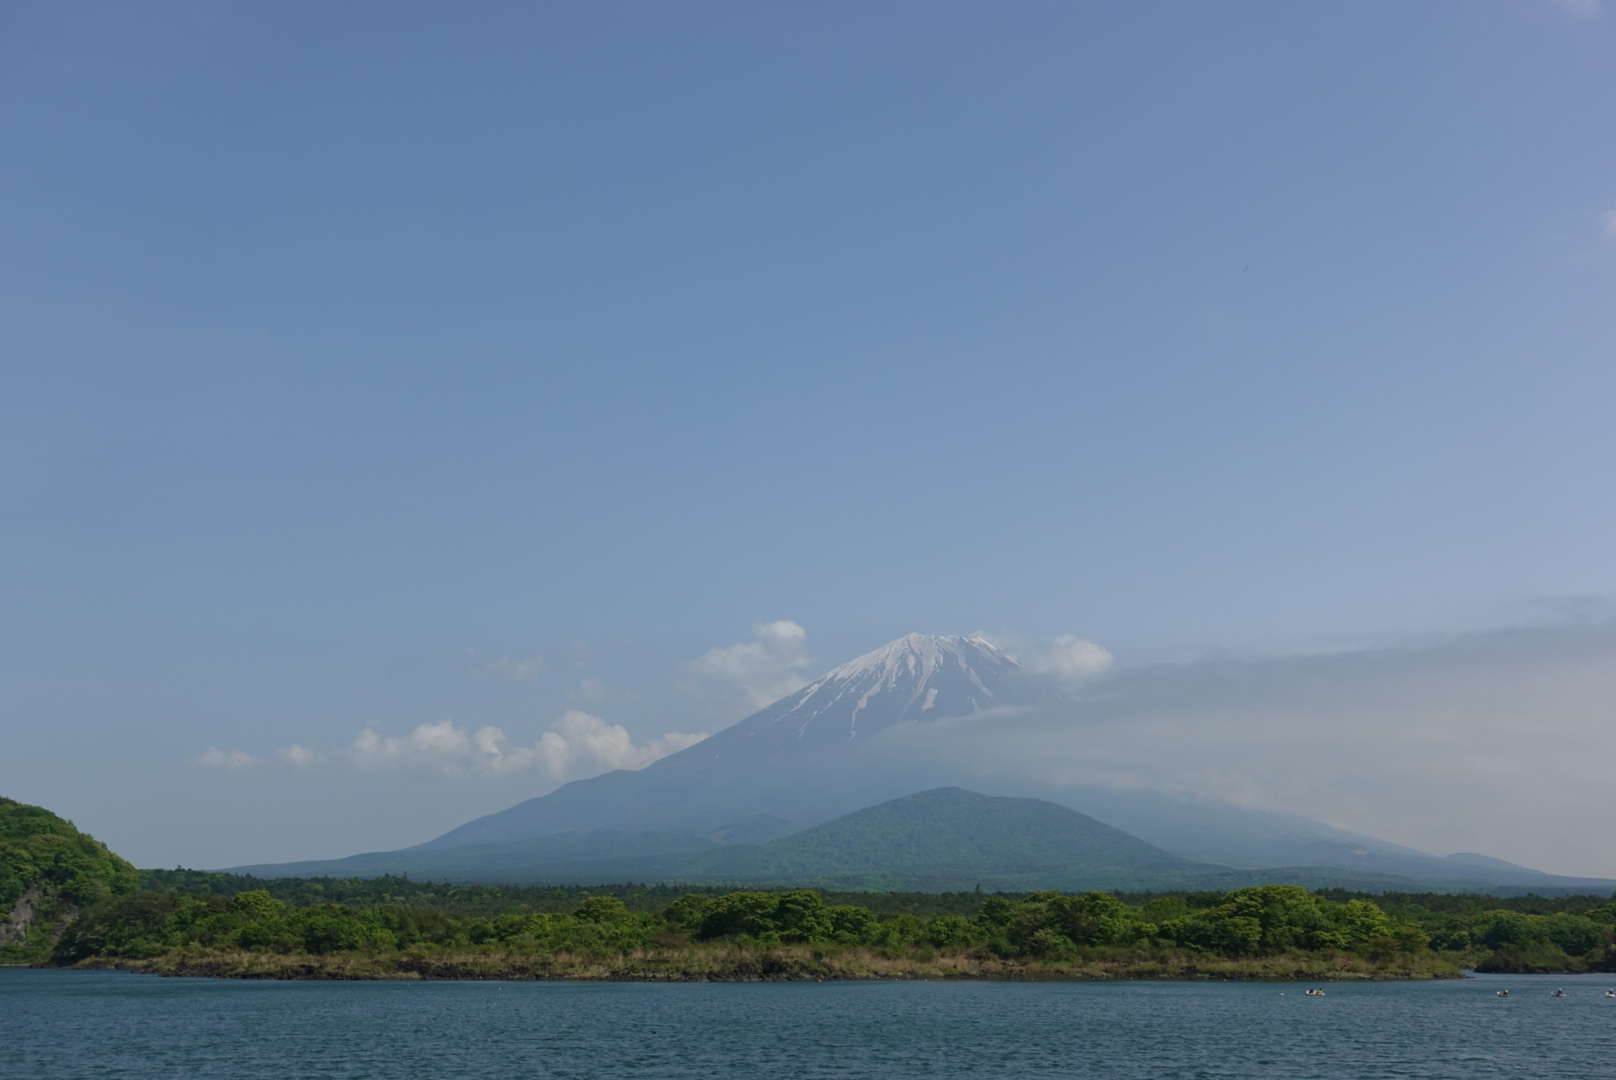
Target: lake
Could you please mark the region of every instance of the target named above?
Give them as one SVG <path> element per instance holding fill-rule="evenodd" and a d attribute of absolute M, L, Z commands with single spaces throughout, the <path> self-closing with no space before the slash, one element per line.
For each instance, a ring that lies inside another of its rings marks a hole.
<path fill-rule="evenodd" d="M 1616 1000 L 1602 996 L 1616 976 L 1486 976 L 1460 981 L 1323 985 L 1328 996 L 1309 999 L 1298 984 L 1181 982 L 684 984 L 429 982 L 254 982 L 0 968 L 0 1075 L 12 1080 L 127 1078 L 386 1078 L 804 1077 L 939 1078 L 962 1077 L 1248 1078 L 1495 1077 L 1610 1077 L 1616 1069 Z"/>

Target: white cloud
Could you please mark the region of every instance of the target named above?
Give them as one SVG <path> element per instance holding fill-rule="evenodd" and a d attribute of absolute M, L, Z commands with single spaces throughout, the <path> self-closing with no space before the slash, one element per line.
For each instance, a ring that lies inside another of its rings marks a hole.
<path fill-rule="evenodd" d="M 1068 634 L 1059 637 L 1042 647 L 1027 651 L 1020 659 L 1023 666 L 1036 673 L 1050 675 L 1067 684 L 1074 685 L 1089 681 L 1109 671 L 1114 666 L 1114 657 L 1109 651 L 1091 641 Z"/>
<path fill-rule="evenodd" d="M 216 768 L 237 772 L 253 769 L 262 764 L 260 760 L 243 751 L 221 751 L 217 746 L 210 746 L 205 752 L 189 759 L 187 763 L 195 767 Z"/>
<path fill-rule="evenodd" d="M 393 737 L 366 727 L 346 749 L 322 753 L 297 744 L 277 750 L 272 757 L 258 757 L 242 751 L 223 751 L 215 746 L 188 761 L 191 765 L 239 772 L 272 766 L 301 771 L 320 766 L 344 766 L 367 771 L 420 772 L 459 776 L 494 777 L 533 773 L 558 783 L 620 769 L 636 770 L 705 739 L 707 734 L 673 732 L 636 746 L 626 729 L 580 710 L 568 710 L 531 745 L 513 744 L 501 727 L 484 726 L 471 732 L 449 720 L 421 724 L 406 735 Z"/>
<path fill-rule="evenodd" d="M 703 680 L 738 688 L 752 711 L 763 708 L 807 684 L 801 673 L 813 660 L 806 647 L 806 631 L 798 624 L 789 620 L 753 623 L 753 641 L 709 650 L 691 665 L 692 672 Z"/>
<path fill-rule="evenodd" d="M 1593 16 L 1603 13 L 1604 7 L 1602 0 L 1551 0 L 1555 5 L 1573 14 L 1581 16 Z"/>
<path fill-rule="evenodd" d="M 1114 665 L 1114 657 L 1109 651 L 1090 640 L 1067 634 L 1048 641 L 1028 642 L 1013 638 L 979 632 L 976 636 L 984 638 L 1008 653 L 1029 672 L 1050 677 L 1071 688 L 1092 680 L 1110 671 Z"/>
<path fill-rule="evenodd" d="M 361 732 L 345 755 L 357 768 L 370 770 L 438 772 L 450 775 L 502 776 L 536 772 L 558 783 L 617 769 L 636 770 L 702 740 L 706 735 L 673 732 L 636 747 L 626 729 L 579 710 L 569 710 L 531 745 L 512 744 L 502 729 L 489 725 L 470 732 L 447 720 L 418 725 L 413 732 L 401 737 L 385 736 L 370 728 Z"/>

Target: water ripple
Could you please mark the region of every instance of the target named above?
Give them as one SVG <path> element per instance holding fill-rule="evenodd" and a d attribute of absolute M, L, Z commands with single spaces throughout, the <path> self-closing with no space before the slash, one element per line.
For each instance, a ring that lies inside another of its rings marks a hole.
<path fill-rule="evenodd" d="M 1463 982 L 1331 984 L 1326 998 L 1305 998 L 1300 986 L 1265 983 L 843 983 L 779 984 L 291 983 L 161 979 L 127 974 L 0 969 L 0 1011 L 7 1033 L 0 1074 L 18 1080 L 125 1078 L 414 1080 L 418 1078 L 750 1078 L 762 1075 L 809 1078 L 1104 1077 L 1108 1080 L 1216 1080 L 1257 1077 L 1333 1080 L 1378 1078 L 1609 1077 L 1616 1043 L 1616 1000 L 1603 998 L 1606 977 L 1484 977 Z M 1554 986 L 1566 986 L 1569 998 L 1551 998 Z"/>

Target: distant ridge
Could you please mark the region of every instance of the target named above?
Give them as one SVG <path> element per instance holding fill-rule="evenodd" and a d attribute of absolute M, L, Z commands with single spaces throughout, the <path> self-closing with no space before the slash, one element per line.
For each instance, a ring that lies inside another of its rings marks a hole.
<path fill-rule="evenodd" d="M 723 845 L 693 834 L 644 833 L 566 834 L 508 843 L 368 854 L 341 860 L 233 868 L 234 872 L 266 877 L 372 877 L 387 874 L 472 883 L 559 884 L 642 882 L 733 885 L 739 887 L 785 886 L 884 891 L 1039 890 L 1225 890 L 1262 882 L 1369 891 L 1526 892 L 1526 887 L 1495 888 L 1477 880 L 1417 878 L 1323 866 L 1240 869 L 1200 864 L 1181 859 L 1090 817 L 1045 800 L 984 795 L 956 788 L 941 788 L 904 796 L 767 843 Z M 1616 883 L 1551 878 L 1531 891 L 1566 893 L 1592 885 L 1606 892 Z"/>

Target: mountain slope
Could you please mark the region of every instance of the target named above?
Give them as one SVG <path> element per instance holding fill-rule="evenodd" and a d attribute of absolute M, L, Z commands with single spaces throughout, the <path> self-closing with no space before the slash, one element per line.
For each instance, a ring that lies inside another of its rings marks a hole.
<path fill-rule="evenodd" d="M 721 847 L 687 836 L 683 851 L 659 845 L 658 834 L 636 836 L 575 834 L 507 843 L 373 854 L 341 861 L 342 867 L 316 863 L 242 869 L 252 873 L 377 875 L 388 873 L 473 880 L 532 881 L 633 880 L 809 885 L 879 889 L 1151 888 L 1190 883 L 1201 868 L 1075 811 L 1040 800 L 985 796 L 954 787 L 918 793 L 876 805 L 773 842 Z"/>
<path fill-rule="evenodd" d="M 236 868 L 260 876 L 372 876 L 406 874 L 417 879 L 519 884 L 569 884 L 637 881 L 751 887 L 787 886 L 879 891 L 1062 890 L 1225 890 L 1265 883 L 1375 891 L 1525 892 L 1522 886 L 1499 889 L 1477 880 L 1397 876 L 1368 870 L 1303 865 L 1261 869 L 1235 869 L 1187 862 L 1082 814 L 1043 800 L 986 796 L 954 787 L 918 793 L 870 807 L 771 843 L 720 847 L 700 837 L 669 834 L 566 834 L 506 843 L 370 854 L 337 861 Z M 1531 891 L 1562 894 L 1579 889 L 1575 881 L 1540 875 Z M 1600 882 L 1602 893 L 1615 883 Z"/>
<path fill-rule="evenodd" d="M 989 797 L 953 787 L 914 794 L 870 807 L 770 843 L 720 846 L 699 837 L 668 834 L 565 834 L 505 843 L 379 853 L 326 863 L 239 868 L 254 874 L 379 876 L 387 873 L 462 880 L 546 882 L 627 880 L 789 884 L 884 889 L 1056 888 L 1151 887 L 1160 875 L 1201 869 L 1092 818 L 1042 800 Z"/>

